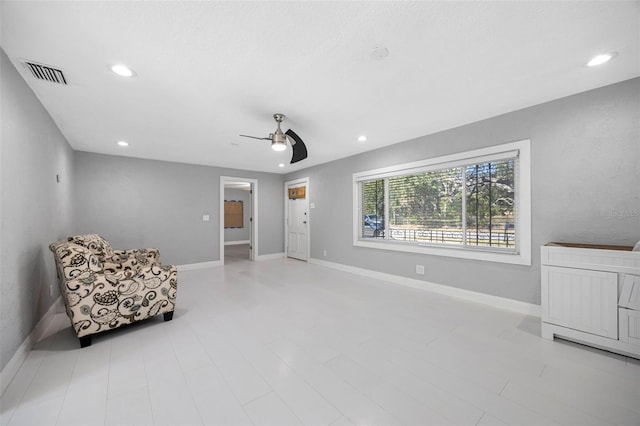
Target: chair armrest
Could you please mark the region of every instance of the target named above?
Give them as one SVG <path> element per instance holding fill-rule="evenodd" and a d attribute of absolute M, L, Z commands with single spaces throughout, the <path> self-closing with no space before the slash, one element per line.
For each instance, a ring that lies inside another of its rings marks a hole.
<path fill-rule="evenodd" d="M 105 260 L 105 271 L 114 272 L 125 270 L 134 270 L 142 267 L 160 263 L 160 257 L 159 250 L 154 248 L 149 248 L 147 249 L 115 250 L 113 256 Z"/>
<path fill-rule="evenodd" d="M 104 305 L 117 300 L 117 292 L 110 290 L 112 285 L 107 279 L 107 274 L 91 274 L 63 282 L 61 287 L 61 294 L 64 301 L 65 307 L 74 329 L 78 337 L 84 336 L 96 333 L 105 329 L 109 328 L 108 324 L 116 319 L 118 314 Z M 97 308 L 94 314 L 94 307 L 98 307 Z"/>
<path fill-rule="evenodd" d="M 163 311 L 174 311 L 177 292 L 177 267 L 174 265 L 167 265 L 155 264 L 150 266 L 139 269 L 134 279 L 143 284 L 147 290 L 153 290 L 157 292 L 157 298 L 166 298 L 170 304 L 156 304 L 155 307 L 150 308 L 150 315 L 155 315 L 159 313 Z M 162 311 L 157 310 L 162 308 Z"/>
<path fill-rule="evenodd" d="M 153 256 L 159 260 L 159 256 L 160 256 L 158 248 L 143 248 L 141 249 L 116 250 L 113 250 L 115 256 L 129 256 L 134 255 L 138 253 L 143 253 L 148 256 Z"/>

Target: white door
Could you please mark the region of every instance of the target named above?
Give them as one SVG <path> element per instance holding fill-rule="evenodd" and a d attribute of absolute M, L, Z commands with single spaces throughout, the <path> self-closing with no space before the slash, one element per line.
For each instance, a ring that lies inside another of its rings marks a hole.
<path fill-rule="evenodd" d="M 287 241 L 287 256 L 301 260 L 308 261 L 308 255 L 307 251 L 308 243 L 308 196 L 306 195 L 302 198 L 288 199 L 287 205 L 288 215 L 288 219 L 287 226 L 288 230 Z M 287 188 L 298 188 L 305 185 L 292 185 Z"/>

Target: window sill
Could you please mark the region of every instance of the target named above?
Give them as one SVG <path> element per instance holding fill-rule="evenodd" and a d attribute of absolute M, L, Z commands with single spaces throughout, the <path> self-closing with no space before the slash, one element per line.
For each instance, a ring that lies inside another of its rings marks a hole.
<path fill-rule="evenodd" d="M 385 240 L 377 241 L 370 241 L 358 239 L 354 239 L 353 246 L 360 247 L 405 252 L 430 255 L 450 257 L 465 259 L 531 266 L 531 257 L 530 252 L 521 251 L 520 253 L 508 252 L 501 252 L 496 250 L 486 249 L 472 249 L 453 246 L 449 247 L 437 247 L 430 245 L 421 245 L 397 243 Z"/>

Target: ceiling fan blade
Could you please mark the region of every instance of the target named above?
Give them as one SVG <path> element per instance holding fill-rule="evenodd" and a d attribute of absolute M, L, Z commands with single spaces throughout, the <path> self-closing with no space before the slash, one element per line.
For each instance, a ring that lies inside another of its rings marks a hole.
<path fill-rule="evenodd" d="M 305 145 L 301 139 L 293 130 L 289 129 L 285 134 L 294 141 L 291 144 L 293 151 L 292 158 L 290 164 L 293 164 L 302 160 L 306 159 L 308 155 L 307 150 Z"/>
<path fill-rule="evenodd" d="M 261 140 L 271 140 L 271 138 L 257 137 L 253 136 L 245 135 L 240 134 L 239 136 L 244 137 L 256 139 Z"/>

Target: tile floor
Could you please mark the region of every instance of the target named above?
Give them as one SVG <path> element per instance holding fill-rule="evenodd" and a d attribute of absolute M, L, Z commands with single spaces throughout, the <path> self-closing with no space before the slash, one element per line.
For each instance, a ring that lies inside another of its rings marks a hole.
<path fill-rule="evenodd" d="M 161 317 L 95 337 L 92 347 L 80 349 L 63 312 L 57 315 L 46 337 L 39 342 L 1 399 L 1 425 L 215 425 L 352 425 L 356 424 L 459 425 L 640 424 L 640 361 L 562 341 L 551 342 L 539 338 L 539 319 L 291 260 L 282 259 L 263 262 L 233 262 L 223 267 L 179 273 L 178 308 L 172 322 L 162 322 Z"/>
<path fill-rule="evenodd" d="M 228 245 L 224 247 L 225 265 L 228 265 L 235 262 L 239 262 L 247 260 L 250 258 L 249 244 L 236 244 L 232 245 Z"/>

